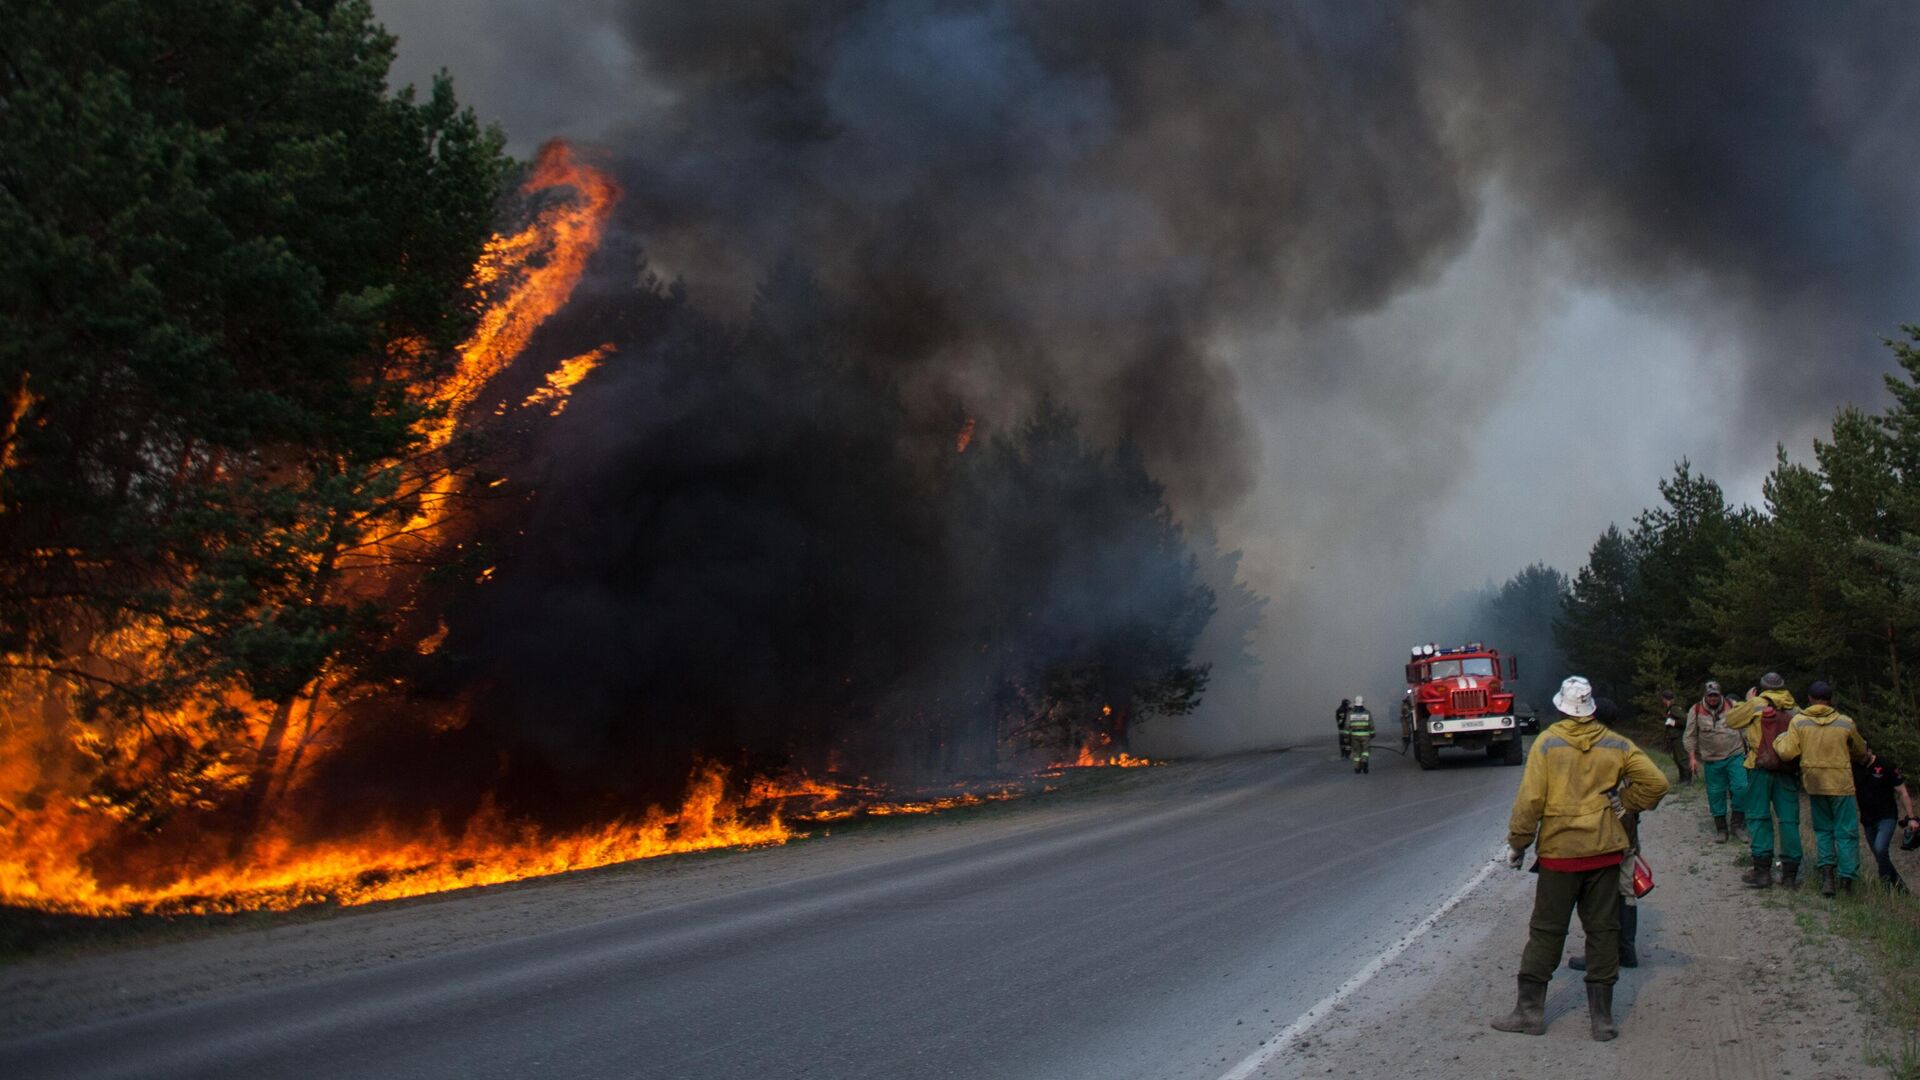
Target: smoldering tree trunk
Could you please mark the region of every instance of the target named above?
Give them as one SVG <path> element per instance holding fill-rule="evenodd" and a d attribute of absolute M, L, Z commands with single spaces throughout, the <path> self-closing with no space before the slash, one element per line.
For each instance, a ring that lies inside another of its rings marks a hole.
<path fill-rule="evenodd" d="M 279 771 L 280 777 L 277 791 L 270 791 L 268 801 L 284 798 L 297 775 L 304 754 L 317 735 L 316 722 L 318 706 L 323 694 L 321 686 L 316 684 L 313 693 L 306 698 L 307 704 L 299 738 L 295 741 L 285 768 Z"/>
<path fill-rule="evenodd" d="M 277 705 L 255 757 L 255 764 L 242 798 L 229 848 L 229 858 L 236 861 L 244 857 L 250 849 L 262 823 L 276 774 L 279 759 L 296 699 L 289 698 Z"/>
<path fill-rule="evenodd" d="M 6 396 L 0 403 L 0 471 L 13 463 L 15 456 L 15 447 L 26 412 L 32 400 L 28 392 L 28 374 L 23 371 L 13 386 L 8 388 Z"/>

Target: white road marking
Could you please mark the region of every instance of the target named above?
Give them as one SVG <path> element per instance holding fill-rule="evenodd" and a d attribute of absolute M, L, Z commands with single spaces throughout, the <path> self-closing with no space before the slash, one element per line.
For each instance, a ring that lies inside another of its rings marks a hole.
<path fill-rule="evenodd" d="M 1287 1049 L 1310 1028 L 1331 1013 L 1336 1007 L 1362 987 L 1460 903 L 1496 869 L 1504 864 L 1504 858 L 1496 858 L 1489 861 L 1457 891 L 1409 932 L 1376 956 L 1338 988 L 1322 999 L 1264 1045 L 1223 1075 L 1219 1080 L 1245 1080 L 1280 1053 Z"/>

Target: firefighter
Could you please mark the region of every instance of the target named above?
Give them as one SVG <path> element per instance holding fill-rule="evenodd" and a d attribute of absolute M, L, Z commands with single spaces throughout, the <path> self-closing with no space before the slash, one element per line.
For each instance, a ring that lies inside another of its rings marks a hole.
<path fill-rule="evenodd" d="M 1346 718 L 1346 734 L 1351 748 L 1355 773 L 1366 773 L 1370 771 L 1370 742 L 1375 732 L 1370 712 L 1365 706 L 1362 696 L 1355 696 Z"/>
<path fill-rule="evenodd" d="M 1709 811 L 1714 823 L 1717 842 L 1725 842 L 1732 838 L 1750 840 L 1744 824 L 1748 774 L 1744 759 L 1746 745 L 1741 733 L 1728 726 L 1726 701 L 1717 682 L 1709 681 L 1704 684 L 1702 700 L 1689 708 L 1682 740 L 1684 751 L 1693 772 L 1704 776 Z"/>
<path fill-rule="evenodd" d="M 1751 888 L 1769 888 L 1773 883 L 1772 863 L 1776 850 L 1781 860 L 1780 885 L 1795 890 L 1803 851 L 1799 830 L 1799 781 L 1796 772 L 1763 768 L 1758 755 L 1764 728 L 1785 721 L 1798 707 L 1780 674 L 1770 671 L 1763 676 L 1758 688 L 1749 688 L 1746 699 L 1727 712 L 1726 725 L 1743 733 L 1746 749 L 1744 760 L 1747 780 L 1747 824 L 1749 831 L 1752 868 L 1741 880 Z"/>
<path fill-rule="evenodd" d="M 1832 690 L 1826 682 L 1816 681 L 1808 688 L 1809 705 L 1793 717 L 1787 729 L 1774 740 L 1774 750 L 1782 761 L 1800 761 L 1815 834 L 1822 896 L 1835 896 L 1837 872 L 1839 890 L 1851 894 L 1859 868 L 1859 821 L 1852 767 L 1854 763 L 1865 764 L 1871 756 L 1852 719 L 1832 708 Z"/>
<path fill-rule="evenodd" d="M 1633 893 L 1632 857 L 1641 853 L 1637 814 L 1624 811 L 1616 791 L 1608 793 L 1610 807 L 1621 818 L 1629 839 L 1629 846 L 1623 854 L 1619 877 L 1621 904 L 1619 915 L 1619 966 L 1623 968 L 1638 967 L 1637 944 L 1637 899 Z M 1610 699 L 1600 698 L 1595 701 L 1595 721 L 1610 728 L 1617 720 L 1617 707 Z M 1569 958 L 1568 967 L 1582 972 L 1587 968 L 1583 954 Z"/>
<path fill-rule="evenodd" d="M 1340 754 L 1343 759 L 1348 758 L 1350 751 L 1350 739 L 1348 731 L 1348 720 L 1352 705 L 1350 699 L 1343 698 L 1336 710 L 1336 724 Z"/>
<path fill-rule="evenodd" d="M 1675 762 L 1680 782 L 1689 785 L 1694 777 L 1688 758 L 1683 754 L 1682 737 L 1686 718 L 1685 713 L 1676 703 L 1674 690 L 1662 689 L 1659 694 L 1663 715 L 1664 733 L 1668 754 Z"/>
<path fill-rule="evenodd" d="M 1571 914 L 1577 907 L 1586 939 L 1586 985 L 1591 1038 L 1607 1042 L 1619 1034 L 1612 1020 L 1612 996 L 1619 966 L 1619 868 L 1630 841 L 1621 815 L 1650 811 L 1669 790 L 1665 776 L 1637 746 L 1593 719 L 1597 708 L 1589 680 L 1574 675 L 1566 679 L 1552 701 L 1563 717 L 1537 737 L 1531 748 L 1509 821 L 1508 866 L 1519 870 L 1528 847 L 1536 846 L 1538 878 L 1528 941 L 1521 958 L 1517 1004 L 1511 1014 L 1491 1024 L 1497 1030 L 1538 1035 L 1546 1031 L 1545 1002 L 1549 982 L 1560 961 Z M 1616 813 L 1606 793 L 1616 793 L 1621 812 Z"/>

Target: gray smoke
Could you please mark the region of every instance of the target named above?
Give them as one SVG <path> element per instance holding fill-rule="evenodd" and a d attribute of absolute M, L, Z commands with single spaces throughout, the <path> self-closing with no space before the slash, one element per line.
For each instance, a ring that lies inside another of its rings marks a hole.
<path fill-rule="evenodd" d="M 522 151 L 557 133 L 596 142 L 617 160 L 634 229 L 657 270 L 684 277 L 697 303 L 742 312 L 767 268 L 798 255 L 836 295 L 865 305 L 867 344 L 929 415 L 962 401 L 991 430 L 1048 393 L 1074 404 L 1102 437 L 1135 436 L 1182 513 L 1248 550 L 1244 572 L 1268 594 L 1267 701 L 1246 739 L 1324 726 L 1318 704 L 1351 692 L 1390 693 L 1401 654 L 1438 600 L 1542 557 L 1572 570 L 1596 531 L 1653 498 L 1653 481 L 1684 454 L 1746 496 L 1777 440 L 1796 446 L 1844 399 L 1871 401 L 1886 361 L 1878 339 L 1914 316 L 1920 81 L 1908 57 L 1920 39 L 1920 10 L 1906 4 L 1433 2 L 1156 0 L 706 0 L 700 3 L 376 0 L 401 42 L 402 78 L 449 66 L 464 97 L 504 125 Z"/>

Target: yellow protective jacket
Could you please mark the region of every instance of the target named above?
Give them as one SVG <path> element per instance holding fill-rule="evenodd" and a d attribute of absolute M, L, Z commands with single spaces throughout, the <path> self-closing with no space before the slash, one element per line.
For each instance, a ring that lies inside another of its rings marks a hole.
<path fill-rule="evenodd" d="M 1617 786 L 1622 808 L 1633 813 L 1654 808 L 1670 788 L 1660 769 L 1631 741 L 1590 718 L 1563 718 L 1537 737 L 1529 753 L 1509 822 L 1509 846 L 1521 850 L 1537 842 L 1539 857 L 1569 859 L 1625 851 L 1630 838 L 1606 794 Z"/>
<path fill-rule="evenodd" d="M 1784 760 L 1800 759 L 1803 789 L 1810 795 L 1855 795 L 1851 764 L 1857 762 L 1864 764 L 1868 756 L 1868 748 L 1851 718 L 1834 710 L 1830 704 L 1816 703 L 1794 716 L 1787 730 L 1774 740 L 1774 751 Z"/>
<path fill-rule="evenodd" d="M 1757 697 L 1738 703 L 1726 714 L 1725 721 L 1728 727 L 1742 731 L 1747 749 L 1744 761 L 1746 768 L 1756 768 L 1756 754 L 1760 739 L 1761 727 L 1758 721 L 1762 707 L 1769 700 L 1776 708 L 1791 713 L 1796 709 L 1795 700 L 1788 689 L 1762 691 Z"/>

